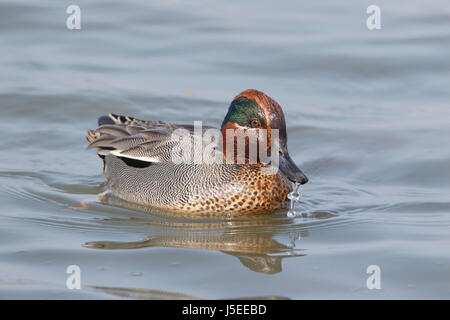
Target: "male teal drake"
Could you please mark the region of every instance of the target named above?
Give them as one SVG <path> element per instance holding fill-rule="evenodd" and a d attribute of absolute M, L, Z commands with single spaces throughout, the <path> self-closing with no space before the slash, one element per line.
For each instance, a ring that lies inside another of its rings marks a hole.
<path fill-rule="evenodd" d="M 182 125 L 159 121 L 145 121 L 126 116 L 111 114 L 99 118 L 98 123 L 99 127 L 95 130 L 88 130 L 87 137 L 89 144 L 87 149 L 96 148 L 99 156 L 103 159 L 104 173 L 109 190 L 115 195 L 125 200 L 169 211 L 199 215 L 222 214 L 246 214 L 267 213 L 286 206 L 288 202 L 287 196 L 292 190 L 292 182 L 303 184 L 309 180 L 292 160 L 287 150 L 287 138 L 284 113 L 278 103 L 262 92 L 250 88 L 240 93 L 233 99 L 221 127 L 223 144 L 226 145 L 226 129 L 239 129 L 248 130 L 265 129 L 267 133 L 264 137 L 269 155 L 271 151 L 271 131 L 278 129 L 279 169 L 272 174 L 263 173 L 261 169 L 271 165 L 261 162 L 259 156 L 255 164 L 246 160 L 242 163 L 175 163 L 171 155 L 178 142 L 173 139 L 173 133 L 178 129 L 183 129 L 193 136 L 195 128 L 191 125 Z M 223 147 L 219 154 L 225 159 L 236 158 L 236 147 L 233 154 Z M 246 157 L 247 159 L 249 146 L 246 146 Z M 212 128 L 203 126 L 204 131 Z"/>

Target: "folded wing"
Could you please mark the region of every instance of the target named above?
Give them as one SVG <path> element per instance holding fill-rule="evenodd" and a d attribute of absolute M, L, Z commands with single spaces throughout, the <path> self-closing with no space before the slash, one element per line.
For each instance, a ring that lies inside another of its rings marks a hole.
<path fill-rule="evenodd" d="M 131 117 L 112 114 L 100 117 L 98 121 L 98 128 L 94 130 L 88 130 L 86 137 L 89 143 L 87 149 L 97 148 L 98 155 L 103 158 L 109 154 L 119 157 L 125 160 L 129 159 L 142 162 L 153 163 L 159 163 L 171 161 L 173 148 L 180 142 L 172 138 L 172 135 L 176 129 L 185 129 L 193 139 L 194 129 L 192 125 L 179 125 L 171 123 L 159 121 L 144 121 Z M 209 129 L 213 127 L 203 127 L 203 130 Z"/>

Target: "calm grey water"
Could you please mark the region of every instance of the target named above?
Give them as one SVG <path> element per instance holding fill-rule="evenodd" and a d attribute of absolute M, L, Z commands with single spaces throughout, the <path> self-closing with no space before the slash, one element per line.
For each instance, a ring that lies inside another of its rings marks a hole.
<path fill-rule="evenodd" d="M 81 30 L 68 30 L 65 26 L 67 1 L 2 0 L 0 4 L 0 267 L 0 298 L 237 298 L 254 297 L 299 299 L 320 298 L 388 299 L 409 298 L 450 298 L 450 5 L 447 0 L 375 1 L 381 9 L 381 29 L 370 31 L 366 26 L 368 1 L 188 1 L 127 1 L 121 4 L 102 1 L 75 0 L 81 8 Z M 209 125 L 220 125 L 232 97 L 248 87 L 264 91 L 282 104 L 287 120 L 290 154 L 311 180 L 301 190 L 303 202 L 298 207 L 313 214 L 308 218 L 288 219 L 283 211 L 267 216 L 233 220 L 190 220 L 140 208 L 111 197 L 101 202 L 97 196 L 105 190 L 100 161 L 94 152 L 85 152 L 85 130 L 96 126 L 97 116 L 113 112 L 144 118 L 190 123 L 198 119 Z M 67 266 L 80 265 L 82 289 L 66 289 Z M 381 290 L 368 290 L 366 267 L 377 264 L 381 271 Z"/>

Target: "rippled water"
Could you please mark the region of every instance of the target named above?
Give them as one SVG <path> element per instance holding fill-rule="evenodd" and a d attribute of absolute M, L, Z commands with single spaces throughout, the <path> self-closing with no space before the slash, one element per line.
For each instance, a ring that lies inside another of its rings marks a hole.
<path fill-rule="evenodd" d="M 240 298 L 251 297 L 299 299 L 308 298 L 450 298 L 450 33 L 450 6 L 448 1 L 380 1 L 382 29 L 370 31 L 366 27 L 368 1 L 331 2 L 209 1 L 129 1 L 113 4 L 108 1 L 77 1 L 82 13 L 82 30 L 66 29 L 66 2 L 5 0 L 0 3 L 0 106 L 1 110 L 0 141 L 0 298 Z M 311 180 L 301 188 L 301 209 L 312 213 L 311 217 L 289 219 L 283 211 L 268 216 L 221 220 L 196 220 L 173 216 L 107 197 L 101 201 L 98 195 L 106 190 L 100 162 L 94 152 L 85 152 L 85 130 L 95 127 L 97 117 L 110 111 L 145 118 L 191 123 L 202 119 L 206 125 L 220 125 L 232 97 L 248 87 L 263 90 L 281 104 L 287 117 L 290 154 Z M 66 290 L 66 267 L 73 264 L 81 266 L 82 290 Z M 382 290 L 369 290 L 366 286 L 368 265 L 380 266 Z"/>

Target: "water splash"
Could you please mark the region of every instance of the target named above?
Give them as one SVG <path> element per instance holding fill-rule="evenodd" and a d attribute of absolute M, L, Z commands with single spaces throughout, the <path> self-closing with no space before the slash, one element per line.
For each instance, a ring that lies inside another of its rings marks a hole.
<path fill-rule="evenodd" d="M 295 184 L 292 192 L 288 194 L 288 199 L 290 199 L 290 209 L 287 213 L 287 215 L 289 218 L 293 218 L 299 215 L 300 213 L 295 211 L 295 203 L 299 201 L 300 199 L 300 195 L 298 191 L 300 186 L 300 183 L 296 182 Z"/>

